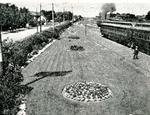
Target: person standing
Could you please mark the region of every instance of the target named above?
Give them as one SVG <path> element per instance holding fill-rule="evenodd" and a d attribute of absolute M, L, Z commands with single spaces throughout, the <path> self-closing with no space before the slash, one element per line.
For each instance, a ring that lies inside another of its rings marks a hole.
<path fill-rule="evenodd" d="M 135 46 L 133 54 L 134 54 L 133 57 L 133 59 L 138 59 L 138 56 L 139 50 L 138 46 Z"/>

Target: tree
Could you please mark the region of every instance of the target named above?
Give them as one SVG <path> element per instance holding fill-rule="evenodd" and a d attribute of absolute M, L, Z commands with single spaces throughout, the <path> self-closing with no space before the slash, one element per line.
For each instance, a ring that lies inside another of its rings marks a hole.
<path fill-rule="evenodd" d="M 122 13 L 124 14 L 121 14 L 122 19 L 126 21 L 133 21 L 137 20 L 136 16 L 134 14 L 126 13 L 128 14 Z"/>
<path fill-rule="evenodd" d="M 41 11 L 44 16 L 45 18 L 46 16 L 47 21 L 53 20 L 52 19 L 52 11 L 47 11 L 43 10 Z M 54 17 L 56 17 L 55 11 L 54 13 Z"/>
<path fill-rule="evenodd" d="M 72 20 L 72 18 L 73 14 L 69 11 L 65 11 L 67 12 L 63 12 L 63 13 L 65 20 Z"/>
<path fill-rule="evenodd" d="M 63 20 L 63 12 L 57 12 L 56 15 L 56 21 L 58 22 L 62 22 Z"/>
<path fill-rule="evenodd" d="M 25 27 L 28 22 L 32 19 L 32 17 L 28 9 L 24 7 L 25 8 L 20 8 L 20 9 L 16 6 L 12 4 L 13 5 L 9 4 L 0 4 L 0 23 L 3 27 L 3 30 L 9 30 L 11 28 L 12 30 L 17 28 L 24 27 Z"/>
<path fill-rule="evenodd" d="M 150 10 L 145 17 L 146 20 L 150 20 Z"/>

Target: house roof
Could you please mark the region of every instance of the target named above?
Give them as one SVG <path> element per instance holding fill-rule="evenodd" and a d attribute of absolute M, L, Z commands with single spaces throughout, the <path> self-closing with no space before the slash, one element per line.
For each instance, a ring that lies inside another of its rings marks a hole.
<path fill-rule="evenodd" d="M 30 11 L 31 15 L 36 16 L 36 15 L 40 15 L 40 12 L 38 12 Z"/>

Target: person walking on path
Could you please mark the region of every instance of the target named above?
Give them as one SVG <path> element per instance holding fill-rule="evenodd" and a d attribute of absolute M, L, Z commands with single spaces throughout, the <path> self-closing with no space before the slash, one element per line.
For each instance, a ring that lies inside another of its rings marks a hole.
<path fill-rule="evenodd" d="M 138 59 L 138 56 L 139 50 L 138 46 L 135 46 L 133 54 L 134 54 L 133 57 L 133 59 Z"/>

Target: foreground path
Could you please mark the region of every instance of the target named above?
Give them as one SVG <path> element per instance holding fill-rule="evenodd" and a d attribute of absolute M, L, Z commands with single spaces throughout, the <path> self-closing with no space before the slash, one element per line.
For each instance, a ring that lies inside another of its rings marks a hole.
<path fill-rule="evenodd" d="M 144 54 L 140 53 L 140 60 L 132 60 L 132 52 L 130 49 L 101 37 L 98 29 L 94 28 L 87 28 L 87 35 L 85 36 L 84 32 L 85 32 L 83 24 L 76 24 L 64 32 L 61 36 L 62 39 L 57 41 L 48 48 L 44 52 L 25 68 L 23 72 L 25 78 L 24 83 L 34 88 L 28 96 L 27 107 L 27 115 L 130 115 L 128 114 L 137 115 L 150 115 L 150 77 L 150 57 Z M 98 82 L 102 84 L 106 85 L 111 89 L 113 93 L 113 97 L 98 103 L 80 103 L 74 102 L 67 100 L 62 96 L 61 92 L 65 85 L 81 80 L 92 81 Z M 70 51 L 70 45 L 79 45 L 83 46 L 85 50 L 80 52 Z M 68 37 L 73 35 L 80 36 L 80 39 L 72 40 L 74 39 L 69 40 Z M 43 72 L 37 75 L 39 76 L 34 76 L 35 73 Z M 61 75 L 61 71 L 65 73 L 65 75 Z"/>

